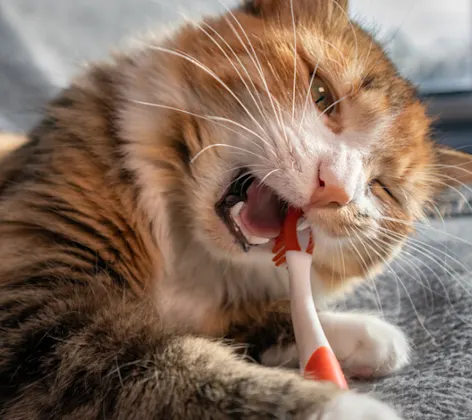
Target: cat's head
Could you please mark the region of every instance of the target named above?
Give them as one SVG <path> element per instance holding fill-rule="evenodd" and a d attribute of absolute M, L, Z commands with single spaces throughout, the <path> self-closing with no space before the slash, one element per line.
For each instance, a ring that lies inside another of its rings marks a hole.
<path fill-rule="evenodd" d="M 395 253 L 441 185 L 457 175 L 449 172 L 457 159 L 468 159 L 465 155 L 440 149 L 430 139 L 430 121 L 411 84 L 402 78 L 376 42 L 347 16 L 346 2 L 313 0 L 253 0 L 221 17 L 187 25 L 166 41 L 148 46 L 134 57 L 127 94 L 131 99 L 124 118 L 127 136 L 135 142 L 134 154 L 138 153 L 148 197 L 165 196 L 170 204 L 172 227 L 186 241 L 189 235 L 210 253 L 219 258 L 270 264 L 271 239 L 278 235 L 288 206 L 302 209 L 314 230 L 316 247 L 314 263 L 320 277 L 335 286 L 350 278 L 362 276 L 378 268 Z"/>

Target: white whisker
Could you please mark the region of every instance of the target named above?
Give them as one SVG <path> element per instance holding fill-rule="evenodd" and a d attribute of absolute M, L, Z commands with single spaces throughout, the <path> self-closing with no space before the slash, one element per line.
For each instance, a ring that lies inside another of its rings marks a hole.
<path fill-rule="evenodd" d="M 267 122 L 265 114 L 262 110 L 261 106 L 262 106 L 261 100 L 259 94 L 258 97 L 259 101 L 257 101 L 248 85 L 236 66 L 233 61 L 222 47 L 202 26 L 197 24 L 197 27 L 204 32 L 217 47 L 218 47 L 228 60 L 238 75 L 240 79 L 246 88 L 248 92 L 255 104 L 258 110 L 261 115 L 265 120 Z M 211 26 L 205 22 L 202 23 L 216 35 L 233 54 L 236 59 L 248 78 L 251 83 L 255 93 L 258 93 L 256 88 L 249 74 L 247 69 L 242 62 L 239 57 L 234 50 L 222 36 Z"/>
<path fill-rule="evenodd" d="M 211 120 L 218 121 L 222 121 L 231 123 L 242 129 L 243 129 L 256 137 L 262 141 L 268 148 L 267 150 L 272 153 L 276 158 L 278 156 L 277 155 L 272 146 L 262 137 L 252 130 L 241 124 L 223 117 L 213 116 L 208 116 L 207 118 Z"/>
<path fill-rule="evenodd" d="M 430 230 L 444 235 L 452 238 L 457 241 L 465 244 L 472 247 L 472 243 L 456 235 L 451 234 L 440 229 L 435 228 L 429 225 L 425 225 L 424 223 L 416 222 L 410 222 L 403 220 L 386 216 L 379 216 L 379 219 L 393 222 L 417 228 L 423 228 L 426 230 Z"/>
<path fill-rule="evenodd" d="M 462 199 L 464 204 L 468 206 L 471 211 L 472 207 L 469 201 L 465 195 L 458 189 L 451 185 L 445 182 L 440 181 L 437 179 L 433 179 L 435 180 L 430 180 L 431 183 L 435 183 L 446 187 L 458 194 Z M 472 189 L 471 188 L 466 186 L 466 190 L 472 191 Z M 466 184 L 462 185 L 465 186 L 465 185 Z M 450 178 L 453 179 L 455 178 Z"/>
<path fill-rule="evenodd" d="M 243 166 L 239 166 L 231 168 L 225 171 L 221 172 L 221 174 L 224 174 L 228 172 L 234 171 L 238 169 L 252 169 L 251 172 L 254 172 L 253 173 L 257 171 L 256 166 L 259 167 L 266 167 L 263 165 L 241 165 Z M 243 172 L 238 176 L 230 181 L 230 182 L 222 189 L 226 191 L 231 185 L 237 182 L 241 179 L 247 176 L 247 172 Z"/>
<path fill-rule="evenodd" d="M 293 30 L 294 44 L 293 48 L 294 62 L 293 86 L 292 109 L 292 122 L 293 124 L 295 113 L 295 103 L 296 95 L 297 73 L 297 58 L 298 54 L 297 49 L 297 35 L 294 10 L 293 1 L 294 0 L 290 0 L 290 5 L 291 15 Z"/>
<path fill-rule="evenodd" d="M 199 68 L 204 71 L 216 80 L 237 102 L 243 109 L 252 121 L 260 128 L 262 132 L 266 132 L 261 125 L 244 104 L 240 99 L 226 83 L 217 75 L 210 69 L 202 63 L 196 59 L 183 52 L 162 47 L 158 46 L 151 46 L 152 49 L 182 58 L 193 64 Z"/>
<path fill-rule="evenodd" d="M 337 0 L 333 0 L 336 6 L 345 17 L 351 28 L 351 29 L 355 42 L 355 43 L 356 63 L 359 59 L 359 48 L 357 34 L 353 24 L 348 14 L 338 2 Z"/>
<path fill-rule="evenodd" d="M 250 154 L 255 156 L 259 158 L 267 159 L 257 154 L 239 147 L 227 144 L 219 143 L 215 144 L 212 144 L 205 147 L 201 150 L 191 159 L 191 163 L 192 163 L 207 150 L 217 147 L 224 147 L 236 150 L 245 154 Z"/>
<path fill-rule="evenodd" d="M 464 168 L 462 167 L 466 165 L 468 166 L 472 165 L 472 162 L 469 161 L 454 165 L 442 164 L 433 164 L 427 165 L 424 167 L 431 168 L 440 168 L 438 169 L 446 168 L 459 169 L 464 171 L 469 174 L 472 174 L 472 171 L 471 171 Z"/>
<path fill-rule="evenodd" d="M 318 115 L 317 120 L 318 120 L 324 115 L 338 104 L 349 97 L 350 94 L 349 94 L 342 97 L 336 101 L 334 102 L 329 106 L 322 112 Z"/>
<path fill-rule="evenodd" d="M 292 152 L 292 146 L 288 138 L 286 130 L 286 124 L 284 124 L 284 120 L 279 101 L 268 91 L 268 96 L 269 94 L 272 98 L 272 103 L 273 105 L 274 101 L 277 106 L 277 111 L 276 111 L 274 106 L 274 114 L 276 118 L 280 131 L 283 133 L 285 141 L 289 145 L 290 151 L 291 154 Z M 276 73 L 275 70 L 270 62 L 268 60 L 267 64 L 269 67 L 273 75 L 277 74 Z"/>
<path fill-rule="evenodd" d="M 218 122 L 227 122 L 236 126 L 244 130 L 260 139 L 265 142 L 265 140 L 259 135 L 245 126 L 233 120 L 222 117 L 214 116 L 207 116 L 198 114 L 182 109 L 162 104 L 136 100 L 132 100 L 132 102 L 137 104 L 170 110 L 178 112 L 198 118 L 211 122 L 228 130 L 238 135 L 242 135 L 238 131 L 234 130 L 227 126 Z M 261 150 L 265 150 L 261 146 L 255 143 Z M 249 140 L 246 136 L 242 136 L 244 139 Z"/>
<path fill-rule="evenodd" d="M 434 254 L 432 250 L 433 250 L 442 254 L 457 264 L 467 273 L 472 274 L 472 271 L 456 258 L 442 250 L 431 245 L 425 242 L 412 237 L 410 237 L 406 245 L 411 247 L 426 258 L 444 269 L 450 276 L 454 278 L 457 273 L 450 270 L 446 265 L 442 266 L 435 258 L 438 256 Z M 387 235 L 391 238 L 389 239 L 396 240 L 399 245 L 403 241 L 404 237 L 396 232 L 386 228 L 378 227 L 377 229 L 383 232 Z M 472 296 L 472 291 L 465 291 Z M 461 282 L 458 283 L 463 286 Z"/>
<path fill-rule="evenodd" d="M 359 257 L 362 264 L 365 270 L 365 274 L 373 287 L 376 298 L 378 308 L 383 315 L 384 313 L 379 293 L 374 280 L 370 274 L 368 266 L 364 258 L 360 252 L 355 244 L 350 237 L 350 232 L 354 234 L 357 238 L 364 248 L 367 254 L 371 260 L 370 255 L 367 250 L 362 240 L 354 229 L 349 229 L 349 232 L 346 228 L 346 236 L 350 242 L 351 246 Z"/>
<path fill-rule="evenodd" d="M 440 173 L 436 174 L 436 176 L 441 178 L 450 180 L 467 190 L 467 191 L 472 192 L 472 188 L 468 185 L 460 181 L 456 178 L 452 177 L 442 173 Z M 452 187 L 450 184 L 446 183 L 443 184 L 447 186 L 449 186 L 451 189 Z M 438 182 L 437 179 L 436 182 Z"/>
<path fill-rule="evenodd" d="M 388 261 L 372 246 L 369 244 L 371 243 L 375 245 L 371 238 L 366 237 L 366 244 L 385 264 L 390 267 L 391 270 L 397 280 L 397 284 L 401 285 L 406 295 L 406 296 L 410 303 L 419 323 L 428 336 L 432 339 L 435 345 L 436 345 L 435 339 L 433 335 L 429 331 L 424 324 L 424 322 L 421 317 L 408 290 L 403 282 L 399 276 L 395 272 L 392 268 Z"/>
<path fill-rule="evenodd" d="M 278 169 L 273 169 L 275 170 L 271 170 L 268 174 L 264 176 L 260 182 L 262 184 L 274 173 L 278 172 L 280 170 Z"/>
<path fill-rule="evenodd" d="M 300 123 L 299 128 L 299 132 L 302 129 L 306 114 L 308 104 L 311 97 L 311 92 L 313 85 L 314 79 L 316 78 L 316 74 L 319 66 L 320 60 L 320 58 L 319 58 L 312 74 L 305 99 L 304 104 L 304 106 Z"/>
<path fill-rule="evenodd" d="M 423 248 L 421 248 L 417 245 L 412 245 L 411 243 L 407 242 L 402 250 L 402 257 L 406 255 L 416 260 L 430 272 L 436 279 L 442 287 L 445 292 L 444 298 L 446 298 L 452 309 L 456 314 L 458 318 L 467 323 L 470 323 L 464 319 L 455 311 L 446 287 L 437 273 L 423 260 L 405 250 L 404 247 L 411 247 L 413 251 L 418 253 L 439 267 L 441 267 L 440 261 L 436 260 L 437 256 L 431 252 L 423 252 L 425 246 L 432 248 L 436 251 L 442 252 L 440 250 L 435 248 L 430 245 L 420 241 L 418 241 Z M 463 290 L 468 296 L 472 296 L 471 290 L 467 287 L 459 280 L 457 272 L 451 270 L 446 266 L 442 266 L 443 270 L 452 278 L 456 280 Z M 416 270 L 412 262 L 403 257 L 403 261 L 407 262 L 409 266 L 413 268 L 415 272 L 419 272 L 420 279 L 423 275 L 430 286 L 426 288 L 433 294 L 439 295 L 431 287 L 427 277 L 422 274 L 420 269 Z M 424 284 L 420 282 L 400 265 L 398 267 L 414 281 L 424 287 Z M 401 244 L 402 240 L 398 240 L 392 237 L 395 234 L 401 236 L 395 232 L 385 229 L 391 240 L 400 242 Z M 380 238 L 377 238 L 377 240 L 387 245 L 389 244 Z M 464 267 L 467 273 L 471 271 Z M 453 259 L 459 264 L 461 264 L 458 260 Z"/>
<path fill-rule="evenodd" d="M 261 169 L 266 168 L 266 165 L 258 164 L 245 164 L 243 165 L 235 166 L 225 170 L 219 172 L 220 175 L 223 175 L 229 172 L 234 172 L 235 170 L 242 169 L 246 169 L 246 168 L 250 169 L 254 167 L 255 168 L 256 168 L 260 167 Z"/>
<path fill-rule="evenodd" d="M 271 93 L 261 64 L 255 50 L 253 45 L 247 33 L 242 25 L 231 10 L 220 0 L 219 1 L 233 19 L 240 29 L 248 44 L 252 52 L 252 55 L 246 44 L 242 39 L 234 26 L 227 18 L 225 20 L 243 47 L 250 58 L 256 69 L 263 84 L 267 94 L 276 119 L 281 127 L 281 123 L 277 115 L 275 108 L 273 95 Z"/>

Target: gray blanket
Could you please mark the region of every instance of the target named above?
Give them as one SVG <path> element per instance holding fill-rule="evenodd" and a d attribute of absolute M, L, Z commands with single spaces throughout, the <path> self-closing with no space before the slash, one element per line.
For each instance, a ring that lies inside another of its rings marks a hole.
<path fill-rule="evenodd" d="M 402 255 L 376 283 L 377 292 L 369 282 L 345 302 L 340 302 L 340 307 L 379 311 L 387 318 L 403 327 L 409 334 L 415 351 L 412 364 L 402 372 L 392 377 L 373 382 L 355 383 L 356 388 L 372 391 L 395 404 L 408 419 L 447 420 L 472 419 L 472 277 L 472 221 L 468 215 L 469 203 L 461 204 L 456 193 L 444 197 L 441 209 L 450 216 L 444 221 L 428 221 L 419 225 L 419 236 L 412 239 Z M 105 56 L 107 50 L 129 34 L 176 20 L 180 9 L 190 16 L 207 11 L 214 11 L 221 7 L 217 0 L 183 0 L 170 2 L 154 0 L 1 0 L 0 5 L 0 130 L 23 130 L 32 126 L 37 119 L 44 102 L 66 83 L 84 61 Z"/>

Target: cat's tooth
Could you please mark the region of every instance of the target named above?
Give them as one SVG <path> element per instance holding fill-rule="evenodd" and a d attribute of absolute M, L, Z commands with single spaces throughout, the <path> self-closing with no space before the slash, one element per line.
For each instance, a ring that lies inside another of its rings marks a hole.
<path fill-rule="evenodd" d="M 248 243 L 249 243 L 252 245 L 260 245 L 268 243 L 270 240 L 269 238 L 257 237 L 259 236 L 252 235 L 248 235 L 246 239 L 247 239 Z"/>
<path fill-rule="evenodd" d="M 252 235 L 248 232 L 246 230 L 242 224 L 240 223 L 240 219 L 239 215 L 245 203 L 242 201 L 234 205 L 230 210 L 230 214 L 234 221 L 238 226 L 241 231 L 245 237 L 248 243 L 252 245 L 260 245 L 268 243 L 270 240 L 269 238 L 265 238 L 254 235 Z"/>
<path fill-rule="evenodd" d="M 241 201 L 236 204 L 230 209 L 230 213 L 231 217 L 235 220 L 237 216 L 239 216 L 240 213 L 245 203 L 242 201 Z"/>
<path fill-rule="evenodd" d="M 297 231 L 301 231 L 306 229 L 311 226 L 310 225 L 310 224 L 306 218 L 307 217 L 302 217 L 298 220 L 297 227 Z"/>

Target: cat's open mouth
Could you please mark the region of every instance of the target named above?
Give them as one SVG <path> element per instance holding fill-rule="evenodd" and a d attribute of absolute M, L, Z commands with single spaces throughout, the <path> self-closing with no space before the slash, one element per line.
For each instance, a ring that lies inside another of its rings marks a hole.
<path fill-rule="evenodd" d="M 233 181 L 230 187 L 215 205 L 216 211 L 244 251 L 248 251 L 250 247 L 267 243 L 279 235 L 286 215 L 287 203 L 280 199 L 276 193 L 269 187 L 261 182 L 247 171 L 242 171 Z"/>

